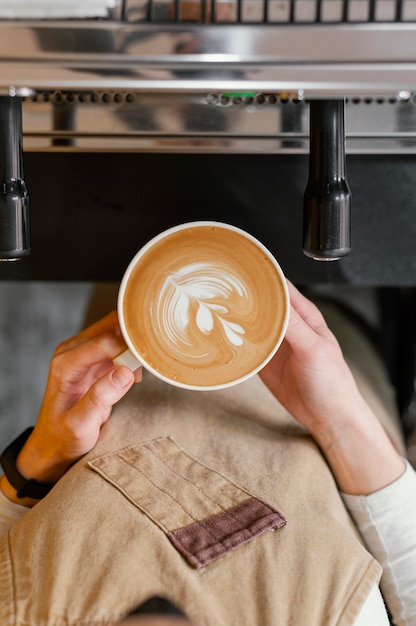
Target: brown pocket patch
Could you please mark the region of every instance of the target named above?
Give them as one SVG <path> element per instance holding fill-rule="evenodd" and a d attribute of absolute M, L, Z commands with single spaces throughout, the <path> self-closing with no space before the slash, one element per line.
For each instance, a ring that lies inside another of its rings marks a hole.
<path fill-rule="evenodd" d="M 189 454 L 171 437 L 163 437 L 105 455 L 88 463 L 90 467 L 118 489 L 136 506 L 162 529 L 175 547 L 193 567 L 200 568 L 253 539 L 267 530 L 275 530 L 285 525 L 287 521 L 281 513 L 216 471 L 207 467 Z"/>
<path fill-rule="evenodd" d="M 285 525 L 286 521 L 280 513 L 260 500 L 253 497 L 239 505 L 221 513 L 168 533 L 168 537 L 179 551 L 194 567 L 199 568 L 208 564 L 230 551 L 246 543 L 267 530 L 275 530 Z"/>

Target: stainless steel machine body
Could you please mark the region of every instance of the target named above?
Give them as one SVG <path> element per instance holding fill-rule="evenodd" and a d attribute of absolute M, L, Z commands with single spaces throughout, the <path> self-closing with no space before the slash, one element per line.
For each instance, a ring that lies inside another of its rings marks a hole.
<path fill-rule="evenodd" d="M 23 95 L 25 150 L 156 151 L 282 153 L 307 152 L 309 133 L 308 102 L 312 99 L 346 98 L 347 153 L 414 153 L 416 144 L 415 110 L 416 74 L 416 0 L 124 0 L 88 0 L 84 3 L 55 2 L 20 2 L 0 2 L 0 93 Z"/>

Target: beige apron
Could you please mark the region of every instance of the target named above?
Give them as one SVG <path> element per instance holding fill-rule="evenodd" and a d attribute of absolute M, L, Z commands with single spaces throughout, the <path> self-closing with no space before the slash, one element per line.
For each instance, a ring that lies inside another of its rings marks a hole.
<path fill-rule="evenodd" d="M 96 448 L 70 470 L 46 498 L 35 507 L 0 542 L 0 626 L 86 626 L 112 624 L 148 598 L 156 595 L 168 598 L 200 626 L 311 626 L 352 625 L 371 588 L 380 579 L 380 567 L 362 546 L 325 461 L 310 437 L 281 407 L 258 377 L 225 392 L 195 392 L 178 390 L 147 375 L 114 410 Z"/>

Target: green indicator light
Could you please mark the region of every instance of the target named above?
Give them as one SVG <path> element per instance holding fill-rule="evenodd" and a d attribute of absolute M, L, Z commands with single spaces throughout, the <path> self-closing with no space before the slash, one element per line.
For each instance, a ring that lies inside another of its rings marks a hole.
<path fill-rule="evenodd" d="M 225 97 L 233 98 L 244 97 L 249 98 L 253 98 L 256 96 L 256 92 L 252 91 L 248 91 L 246 92 L 224 92 L 221 94 Z"/>

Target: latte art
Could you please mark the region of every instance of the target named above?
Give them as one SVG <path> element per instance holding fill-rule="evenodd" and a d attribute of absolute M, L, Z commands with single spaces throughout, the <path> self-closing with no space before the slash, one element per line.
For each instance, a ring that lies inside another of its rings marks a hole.
<path fill-rule="evenodd" d="M 286 283 L 280 269 L 270 253 L 253 238 L 236 228 L 214 222 L 202 223 L 195 222 L 163 233 L 144 247 L 133 260 L 121 284 L 119 298 L 119 317 L 124 336 L 132 352 L 150 371 L 171 383 L 193 389 L 208 389 L 233 384 L 259 370 L 276 350 L 284 334 L 288 313 Z"/>
<path fill-rule="evenodd" d="M 184 353 L 189 352 L 188 347 L 201 345 L 202 352 L 195 351 L 190 357 L 199 358 L 207 354 L 203 347 L 204 340 L 202 336 L 210 334 L 217 324 L 221 327 L 226 340 L 235 347 L 243 345 L 245 330 L 240 324 L 232 320 L 232 310 L 234 310 L 234 319 L 238 319 L 238 310 L 241 298 L 248 300 L 248 291 L 242 282 L 229 270 L 223 269 L 218 264 L 214 263 L 196 263 L 185 266 L 166 279 L 157 301 L 156 312 L 161 333 L 165 335 L 165 339 L 172 349 Z M 196 333 L 189 332 L 192 325 L 196 328 Z M 191 320 L 193 313 L 196 319 Z M 224 300 L 228 306 L 224 305 Z"/>

